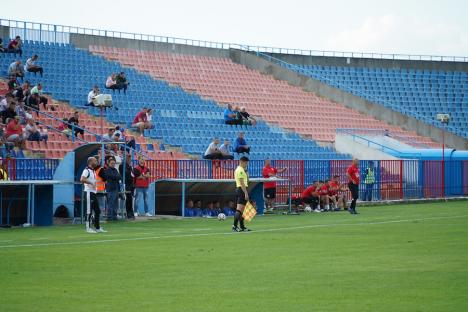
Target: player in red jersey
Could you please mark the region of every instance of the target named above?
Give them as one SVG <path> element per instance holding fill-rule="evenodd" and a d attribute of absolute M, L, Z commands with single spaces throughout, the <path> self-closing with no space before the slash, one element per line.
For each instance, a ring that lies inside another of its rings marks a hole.
<path fill-rule="evenodd" d="M 351 193 L 352 197 L 352 201 L 349 209 L 347 210 L 352 214 L 357 214 L 356 207 L 356 202 L 358 198 L 359 194 L 359 185 L 360 181 L 359 170 L 358 164 L 359 166 L 359 160 L 357 159 L 353 159 L 352 164 L 351 166 L 347 168 L 346 174 L 348 179 L 348 187 Z"/>
<path fill-rule="evenodd" d="M 328 211 L 330 210 L 329 203 L 329 186 L 327 181 L 319 181 L 322 183 L 318 191 L 320 197 L 320 201 L 323 206 L 323 211 Z"/>
<path fill-rule="evenodd" d="M 330 179 L 329 184 L 329 200 L 334 204 L 336 212 L 338 210 L 346 208 L 346 202 L 343 194 L 338 193 L 346 190 L 346 186 L 340 183 L 339 180 L 339 175 L 335 175 Z"/>
<path fill-rule="evenodd" d="M 312 185 L 308 186 L 301 194 L 301 200 L 306 204 L 311 205 L 312 209 L 313 209 L 317 212 L 320 212 L 319 199 L 320 194 L 319 196 L 318 190 L 320 189 L 321 185 L 320 181 L 315 181 Z"/>

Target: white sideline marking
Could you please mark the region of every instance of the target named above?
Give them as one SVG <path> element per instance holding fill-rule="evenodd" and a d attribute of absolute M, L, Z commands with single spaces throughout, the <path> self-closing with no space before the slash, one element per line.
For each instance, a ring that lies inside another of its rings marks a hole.
<path fill-rule="evenodd" d="M 131 241 L 150 240 L 175 238 L 198 237 L 207 236 L 230 235 L 240 235 L 282 231 L 287 230 L 296 230 L 318 228 L 346 226 L 358 226 L 375 225 L 410 222 L 434 220 L 463 218 L 468 217 L 468 215 L 460 215 L 456 216 L 444 216 L 421 218 L 371 222 L 349 223 L 345 224 L 341 223 L 329 224 L 320 224 L 300 226 L 265 229 L 261 229 L 246 233 L 225 232 L 203 233 L 198 233 L 174 235 L 142 237 L 115 239 L 109 239 L 85 241 L 63 242 L 40 243 L 36 244 L 1 245 L 0 244 L 0 249 L 12 248 L 31 247 L 64 246 L 62 245 L 78 245 L 93 244 L 117 242 Z"/>

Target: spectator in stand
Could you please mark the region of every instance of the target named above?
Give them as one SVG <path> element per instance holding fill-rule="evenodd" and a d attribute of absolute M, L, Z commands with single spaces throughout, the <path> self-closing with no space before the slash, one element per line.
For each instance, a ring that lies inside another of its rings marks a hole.
<path fill-rule="evenodd" d="M 147 114 L 147 120 L 151 125 L 152 123 L 153 109 L 149 108 L 147 110 L 146 116 Z"/>
<path fill-rule="evenodd" d="M 47 109 L 48 99 L 44 96 L 43 95 L 43 87 L 41 83 L 38 83 L 37 85 L 32 88 L 30 92 L 32 95 L 36 95 L 37 94 L 39 100 L 39 104 L 43 104 L 45 110 Z M 51 107 L 53 111 L 56 110 L 52 107 Z"/>
<path fill-rule="evenodd" d="M 148 200 L 148 194 L 149 180 L 151 175 L 149 168 L 145 166 L 145 162 L 143 158 L 139 158 L 138 165 L 134 168 L 135 184 L 135 212 L 134 214 L 137 218 L 139 211 L 139 204 L 141 196 L 144 202 L 144 208 L 145 216 L 149 217 L 153 216 L 149 213 Z"/>
<path fill-rule="evenodd" d="M 40 66 L 35 64 L 35 63 L 38 59 L 38 55 L 36 54 L 34 54 L 31 58 L 27 59 L 24 69 L 25 71 L 34 73 L 36 75 L 37 72 L 39 72 L 42 78 L 43 76 L 43 68 Z"/>
<path fill-rule="evenodd" d="M 199 217 L 203 215 L 202 210 L 203 212 L 202 205 L 202 201 L 200 200 L 196 200 L 194 204 L 193 212 L 193 216 L 195 217 Z"/>
<path fill-rule="evenodd" d="M 18 87 L 13 91 L 13 95 L 18 99 L 18 101 L 24 102 L 27 96 L 31 95 L 31 86 L 29 81 L 27 79 L 26 82 L 25 80 L 21 86 L 22 87 Z"/>
<path fill-rule="evenodd" d="M 247 143 L 244 137 L 244 133 L 243 132 L 239 132 L 238 137 L 235 142 L 234 147 L 235 152 L 239 154 L 244 153 L 250 154 L 250 147 Z"/>
<path fill-rule="evenodd" d="M 318 191 L 322 185 L 320 181 L 315 181 L 312 185 L 308 186 L 301 194 L 301 199 L 305 204 L 310 205 L 312 209 L 316 212 L 321 212 L 320 205 L 319 206 L 320 197 L 319 199 L 320 196 Z"/>
<path fill-rule="evenodd" d="M 244 126 L 245 125 L 250 125 L 255 126 L 257 121 L 255 121 L 257 120 L 253 117 L 247 112 L 245 107 L 241 107 L 240 110 L 240 114 L 242 118 Z"/>
<path fill-rule="evenodd" d="M 87 105 L 85 106 L 95 106 L 93 102 L 93 101 L 98 94 L 99 96 L 100 92 L 99 88 L 96 84 L 88 94 L 87 101 Z"/>
<path fill-rule="evenodd" d="M 8 108 L 9 102 L 9 100 L 10 102 L 12 97 L 11 94 L 7 94 L 4 96 L 0 96 L 0 113 L 4 111 Z"/>
<path fill-rule="evenodd" d="M 123 89 L 125 94 L 127 89 L 127 88 L 130 84 L 127 80 L 124 72 L 119 73 L 121 74 L 116 75 L 115 79 L 116 81 L 117 88 L 118 90 Z"/>
<path fill-rule="evenodd" d="M 111 156 L 106 160 L 107 166 L 105 169 L 100 171 L 101 176 L 105 181 L 105 187 L 107 195 L 107 210 L 108 208 L 107 217 L 107 221 L 116 221 L 117 219 L 118 201 L 119 197 L 120 185 L 120 181 L 121 177 L 116 167 L 116 161 L 115 157 Z"/>
<path fill-rule="evenodd" d="M 222 159 L 233 160 L 234 158 L 234 157 L 231 153 L 231 149 L 229 140 L 225 139 L 223 144 L 219 147 L 219 151 L 220 151 L 222 155 Z"/>
<path fill-rule="evenodd" d="M 69 117 L 68 124 L 69 122 L 68 128 L 73 131 L 73 127 L 74 129 L 74 135 L 77 136 L 79 135 L 77 134 L 81 134 L 81 135 L 84 140 L 84 132 L 83 128 L 85 127 L 80 127 L 79 124 L 79 112 L 77 111 L 75 111 L 73 116 L 70 119 Z"/>
<path fill-rule="evenodd" d="M 9 120 L 9 119 L 13 119 L 17 116 L 16 111 L 16 106 L 15 101 L 11 100 L 10 101 L 6 110 L 2 111 L 0 114 L 2 119 L 2 123 L 6 125 Z"/>
<path fill-rule="evenodd" d="M 19 122 L 20 117 L 19 116 L 15 116 L 14 118 L 10 120 L 7 126 L 5 134 L 6 140 L 13 143 L 18 147 L 21 149 L 24 149 L 24 142 L 23 131 L 21 126 Z"/>
<path fill-rule="evenodd" d="M 71 136 L 71 131 L 68 127 L 68 120 L 67 118 L 63 118 L 62 121 L 56 129 L 60 131 L 68 137 Z"/>
<path fill-rule="evenodd" d="M 238 115 L 234 110 L 233 112 L 232 105 L 228 103 L 227 107 L 224 112 L 224 118 L 225 124 L 232 125 L 240 125 L 242 124 L 242 120 L 238 118 L 240 117 Z"/>
<path fill-rule="evenodd" d="M 144 136 L 144 130 L 146 129 L 150 129 L 151 127 L 151 123 L 148 121 L 147 116 L 147 110 L 148 110 L 145 106 L 135 117 L 132 124 L 132 127 L 136 127 L 142 136 Z"/>
<path fill-rule="evenodd" d="M 359 172 L 359 160 L 357 159 L 353 159 L 352 164 L 351 166 L 347 168 L 346 173 L 348 180 L 348 187 L 351 193 L 352 197 L 352 201 L 348 210 L 351 214 L 358 214 L 356 210 L 356 204 L 357 200 L 359 197 L 359 185 L 360 181 Z"/>
<path fill-rule="evenodd" d="M 209 145 L 207 149 L 204 154 L 203 158 L 206 159 L 222 159 L 222 157 L 223 157 L 221 152 L 219 149 L 219 144 L 220 142 L 218 138 L 214 138 L 212 142 Z"/>
<path fill-rule="evenodd" d="M 42 134 L 38 128 L 36 123 L 35 123 L 34 119 L 30 118 L 28 118 L 24 133 L 24 138 L 29 141 L 43 141 L 47 143 L 48 138 L 48 134 Z"/>
<path fill-rule="evenodd" d="M 15 39 L 11 40 L 8 45 L 6 52 L 9 53 L 19 54 L 20 57 L 22 57 L 22 41 L 20 36 L 16 36 Z"/>
<path fill-rule="evenodd" d="M 16 115 L 20 117 L 20 123 L 21 125 L 25 125 L 26 124 L 28 119 L 32 118 L 32 115 L 28 113 L 25 109 L 24 104 L 23 102 L 18 102 L 18 106 L 17 104 L 15 110 Z"/>
<path fill-rule="evenodd" d="M 5 51 L 5 49 L 3 45 L 3 40 L 4 39 L 0 38 L 0 53 L 4 53 Z"/>
<path fill-rule="evenodd" d="M 270 182 L 264 182 L 264 194 L 266 211 L 273 211 L 274 204 L 276 196 L 276 184 L 275 180 Z M 264 167 L 262 173 L 263 178 L 276 178 L 278 173 L 283 173 L 288 169 L 286 168 L 279 169 L 279 170 L 271 165 L 271 160 L 266 158 Z"/>
<path fill-rule="evenodd" d="M 106 86 L 106 89 L 110 89 L 114 91 L 114 93 L 116 89 L 118 89 L 116 80 L 116 76 L 114 73 L 110 74 L 112 75 L 107 78 L 105 86 Z"/>
<path fill-rule="evenodd" d="M 24 78 L 24 68 L 23 68 L 21 60 L 16 60 L 9 65 L 8 70 L 8 76 L 12 78 L 15 77 L 15 78 L 18 77 L 22 79 Z"/>
<path fill-rule="evenodd" d="M 108 128 L 108 133 L 104 134 L 103 137 L 103 141 L 106 142 L 111 142 L 113 139 L 115 131 L 115 128 Z"/>
<path fill-rule="evenodd" d="M 125 200 L 126 214 L 128 219 L 135 219 L 133 207 L 133 194 L 135 189 L 134 182 L 134 173 L 133 171 L 131 155 L 127 153 L 126 157 L 126 161 L 124 165 L 123 162 L 119 167 L 119 171 L 121 175 L 122 180 L 125 185 Z M 126 175 L 124 177 L 124 170 Z M 125 171 L 124 169 L 125 165 Z"/>
<path fill-rule="evenodd" d="M 25 98 L 25 105 L 29 108 L 31 108 L 37 111 L 41 110 L 40 109 L 40 98 L 39 94 L 35 93 L 36 94 L 31 94 Z M 38 112 L 35 113 L 38 115 Z"/>
<path fill-rule="evenodd" d="M 21 88 L 19 83 L 16 77 L 17 76 L 9 76 L 8 85 L 8 90 L 10 94 L 15 95 L 16 92 Z"/>

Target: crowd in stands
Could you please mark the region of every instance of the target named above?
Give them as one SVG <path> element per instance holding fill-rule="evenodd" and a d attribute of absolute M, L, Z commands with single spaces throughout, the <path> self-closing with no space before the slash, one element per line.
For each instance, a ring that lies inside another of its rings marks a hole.
<path fill-rule="evenodd" d="M 230 160 L 234 159 L 233 151 L 239 154 L 250 154 L 250 147 L 247 143 L 244 137 L 244 132 L 239 132 L 238 136 L 235 141 L 234 146 L 232 151 L 229 139 L 225 139 L 223 144 L 220 146 L 220 138 L 214 138 L 207 148 L 203 156 L 204 159 L 209 159 L 214 160 L 212 159 L 223 160 Z"/>
<path fill-rule="evenodd" d="M 252 125 L 252 126 L 256 125 L 256 119 L 251 115 L 247 112 L 245 107 L 240 107 L 236 106 L 233 108 L 231 104 L 228 104 L 224 112 L 224 120 L 225 124 L 232 125 Z"/>

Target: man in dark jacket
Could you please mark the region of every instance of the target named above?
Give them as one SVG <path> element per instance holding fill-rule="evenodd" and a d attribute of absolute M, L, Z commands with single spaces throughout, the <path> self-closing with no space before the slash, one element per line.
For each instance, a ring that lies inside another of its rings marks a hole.
<path fill-rule="evenodd" d="M 127 154 L 125 166 L 125 178 L 124 175 L 124 162 L 119 167 L 119 171 L 121 175 L 122 180 L 125 184 L 125 203 L 127 218 L 129 219 L 133 219 L 135 218 L 133 210 L 133 195 L 135 187 L 134 186 L 134 174 L 131 159 L 131 155 Z"/>
<path fill-rule="evenodd" d="M 101 170 L 102 174 L 101 176 L 106 182 L 107 203 L 108 213 L 107 217 L 108 221 L 113 221 L 117 220 L 118 199 L 118 195 L 120 190 L 120 181 L 121 177 L 116 167 L 115 169 L 116 163 L 116 159 L 112 156 L 107 159 L 107 166 L 105 170 Z"/>

